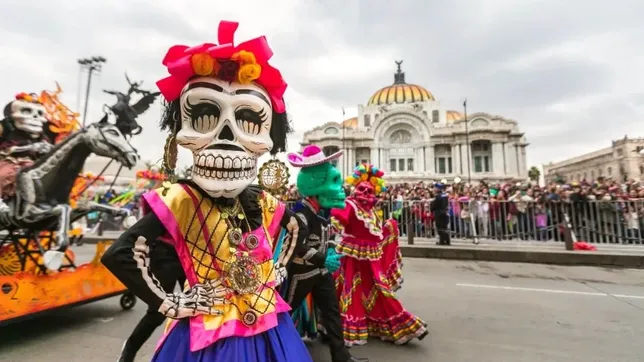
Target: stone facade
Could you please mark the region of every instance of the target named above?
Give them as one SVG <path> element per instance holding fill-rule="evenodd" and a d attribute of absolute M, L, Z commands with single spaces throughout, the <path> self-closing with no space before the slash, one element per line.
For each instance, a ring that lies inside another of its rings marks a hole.
<path fill-rule="evenodd" d="M 468 153 L 470 154 L 469 171 L 472 182 L 527 179 L 526 150 L 528 144 L 516 121 L 499 116 L 482 113 L 471 114 L 466 117 L 460 112 L 444 109 L 429 91 L 419 86 L 405 83 L 400 67 L 395 75 L 395 83 L 376 92 L 365 105 L 358 105 L 358 116 L 339 123 L 329 122 L 306 132 L 300 145 L 318 144 L 328 154 L 343 149 L 344 155 L 336 163 L 347 176 L 359 162 L 367 162 L 378 166 L 385 171 L 390 182 L 412 182 L 424 180 L 452 180 L 457 176 L 466 182 L 468 178 Z"/>
<path fill-rule="evenodd" d="M 568 182 L 593 181 L 600 177 L 610 177 L 617 180 L 623 181 L 631 179 L 644 181 L 644 156 L 640 155 L 640 151 L 644 150 L 644 138 L 631 138 L 625 137 L 624 139 L 613 141 L 611 146 L 589 153 L 562 161 L 543 165 L 543 170 L 544 178 L 546 182 L 556 181 L 558 179 L 562 179 Z"/>

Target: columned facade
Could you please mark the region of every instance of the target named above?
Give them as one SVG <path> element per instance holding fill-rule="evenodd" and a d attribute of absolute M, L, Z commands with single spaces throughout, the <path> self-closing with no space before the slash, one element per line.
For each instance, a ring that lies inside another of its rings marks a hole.
<path fill-rule="evenodd" d="M 395 75 L 395 83 L 376 92 L 366 105 L 358 105 L 358 116 L 340 123 L 330 122 L 305 132 L 302 145 L 316 144 L 324 148 L 325 152 L 342 149 L 345 153 L 336 163 L 346 176 L 350 174 L 358 163 L 366 162 L 376 165 L 385 171 L 390 182 L 409 182 L 460 178 L 465 181 L 471 179 L 474 183 L 484 180 L 488 182 L 527 179 L 526 150 L 528 145 L 515 120 L 480 112 L 469 115 L 466 120 L 460 112 L 443 109 L 430 92 L 419 86 L 405 83 L 400 67 Z"/>

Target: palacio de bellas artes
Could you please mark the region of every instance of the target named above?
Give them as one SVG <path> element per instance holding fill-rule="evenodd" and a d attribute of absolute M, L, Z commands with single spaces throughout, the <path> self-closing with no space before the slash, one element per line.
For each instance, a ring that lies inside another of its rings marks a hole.
<path fill-rule="evenodd" d="M 383 168 L 389 181 L 395 183 L 445 179 L 452 182 L 455 178 L 467 179 L 469 173 L 472 182 L 476 183 L 482 180 L 496 182 L 527 178 L 526 151 L 528 144 L 516 121 L 502 116 L 480 112 L 465 114 L 467 110 L 459 111 L 444 108 L 431 91 L 420 85 L 407 82 L 402 67 L 402 61 L 396 61 L 397 68 L 393 84 L 385 86 L 371 95 L 365 105 L 358 105 L 358 116 L 344 120 L 340 123 L 331 121 L 305 132 L 301 143 L 302 147 L 312 144 L 320 145 L 326 154 L 331 154 L 340 150 L 344 150 L 344 155 L 336 161 L 343 174 L 350 174 L 355 166 L 361 163 L 373 163 Z M 470 166 L 466 161 L 470 153 Z"/>

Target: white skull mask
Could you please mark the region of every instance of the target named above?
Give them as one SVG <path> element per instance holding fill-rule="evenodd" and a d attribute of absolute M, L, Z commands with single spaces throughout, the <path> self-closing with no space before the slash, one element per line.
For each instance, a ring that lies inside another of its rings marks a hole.
<path fill-rule="evenodd" d="M 11 103 L 10 110 L 10 116 L 13 121 L 16 128 L 30 134 L 34 138 L 39 137 L 43 132 L 43 126 L 47 123 L 45 107 L 39 103 L 35 103 L 23 100 L 16 100 Z"/>
<path fill-rule="evenodd" d="M 253 182 L 257 175 L 257 159 L 274 147 L 270 134 L 273 113 L 270 98 L 265 90 L 257 84 L 244 84 L 223 81 L 212 77 L 198 77 L 189 81 L 183 90 L 180 99 L 181 128 L 176 137 L 177 144 L 189 149 L 194 153 L 192 180 L 211 196 L 232 198 L 237 196 Z"/>

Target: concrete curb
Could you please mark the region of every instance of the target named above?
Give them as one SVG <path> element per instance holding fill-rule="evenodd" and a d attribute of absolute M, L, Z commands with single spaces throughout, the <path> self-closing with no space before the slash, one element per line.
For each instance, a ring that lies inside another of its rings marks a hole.
<path fill-rule="evenodd" d="M 481 246 L 464 246 L 460 245 L 448 246 L 441 246 L 428 244 L 422 245 L 417 244 L 412 246 L 404 244 L 400 245 L 402 256 L 413 258 L 426 258 L 504 262 L 548 264 L 574 266 L 599 266 L 644 269 L 644 249 L 642 255 L 630 253 L 587 251 L 565 251 L 562 246 L 562 251 L 544 250 L 538 250 L 539 247 L 529 248 L 494 247 L 489 245 Z M 88 244 L 95 244 L 99 241 L 113 241 L 113 237 L 100 237 L 92 235 L 83 237 L 82 242 Z"/>
<path fill-rule="evenodd" d="M 621 253 L 603 253 L 595 251 L 562 251 L 519 250 L 499 248 L 485 248 L 454 246 L 439 246 L 435 245 L 421 246 L 411 246 L 401 245 L 401 252 L 404 257 L 417 258 L 427 258 L 505 262 L 530 263 L 576 266 L 598 266 L 632 268 L 640 269 L 644 267 L 644 255 Z"/>

